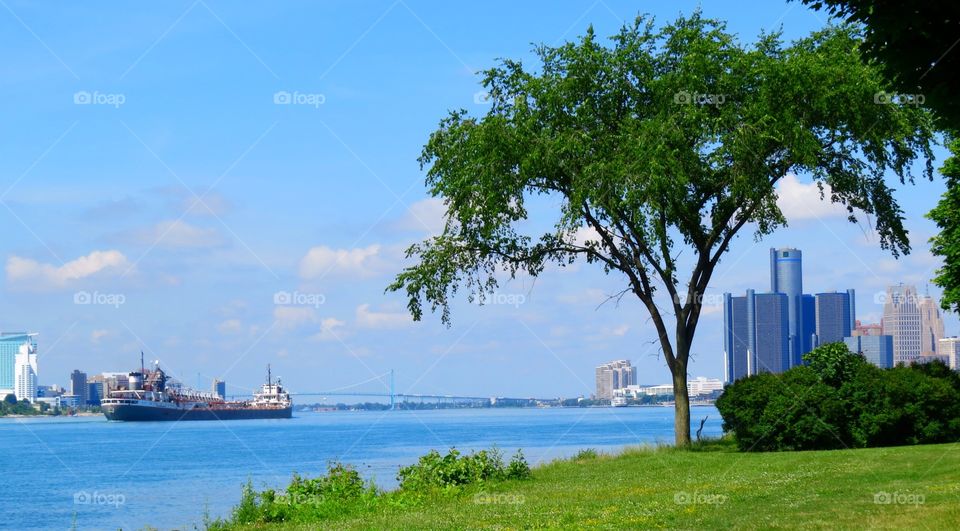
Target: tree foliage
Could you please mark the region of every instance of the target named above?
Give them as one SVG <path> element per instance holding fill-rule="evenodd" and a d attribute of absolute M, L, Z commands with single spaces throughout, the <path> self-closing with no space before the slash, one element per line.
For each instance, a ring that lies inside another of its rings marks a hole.
<path fill-rule="evenodd" d="M 943 121 L 943 126 L 960 131 L 960 77 L 956 76 L 960 68 L 960 56 L 955 48 L 960 37 L 960 3 L 953 0 L 930 0 L 923 2 L 900 2 L 869 0 L 800 0 L 815 9 L 825 9 L 831 14 L 852 23 L 862 24 L 865 29 L 863 50 L 866 58 L 875 60 L 900 91 L 922 95 L 924 103 L 936 111 Z"/>
<path fill-rule="evenodd" d="M 944 289 L 940 304 L 945 309 L 960 313 L 960 139 L 954 139 L 950 145 L 951 156 L 946 160 L 940 171 L 946 180 L 947 189 L 936 207 L 928 213 L 927 217 L 936 223 L 940 232 L 930 240 L 932 254 L 942 257 L 944 265 L 937 270 L 934 283 Z"/>
<path fill-rule="evenodd" d="M 910 250 L 901 210 L 884 178 L 889 171 L 903 182 L 913 181 L 912 161 L 927 160 L 923 175 L 930 178 L 931 121 L 923 110 L 910 106 L 876 104 L 875 95 L 889 88 L 879 70 L 859 60 L 859 34 L 850 27 L 831 27 L 788 45 L 776 34 L 762 34 L 754 45 L 742 45 L 719 21 L 706 19 L 698 12 L 656 29 L 653 20 L 642 16 L 615 35 L 608 47 L 591 30 L 576 42 L 535 48 L 539 64 L 533 69 L 509 58 L 485 73 L 484 82 L 492 100 L 488 113 L 479 119 L 462 110 L 451 112 L 430 137 L 420 157 L 431 195 L 444 199 L 449 215 L 443 233 L 408 249 L 418 262 L 402 271 L 388 289 L 406 291 L 410 313 L 420 320 L 425 303 L 449 324 L 451 297 L 464 287 L 482 302 L 506 275 L 540 275 L 548 264 L 567 265 L 580 258 L 624 277 L 626 292 L 635 294 L 650 314 L 666 362 L 674 377 L 677 443 L 689 444 L 689 411 L 686 384 L 689 350 L 699 321 L 702 299 L 714 270 L 735 237 L 747 227 L 758 239 L 787 223 L 776 202 L 775 184 L 788 173 L 802 173 L 831 188 L 830 200 L 857 209 L 872 216 L 882 246 L 896 254 Z M 549 230 L 529 235 L 530 206 L 538 197 L 557 204 Z"/>

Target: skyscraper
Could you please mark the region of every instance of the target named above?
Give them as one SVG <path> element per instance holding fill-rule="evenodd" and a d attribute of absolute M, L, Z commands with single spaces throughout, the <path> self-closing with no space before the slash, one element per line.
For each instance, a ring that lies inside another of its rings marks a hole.
<path fill-rule="evenodd" d="M 948 356 L 950 368 L 954 370 L 960 370 L 960 338 L 956 337 L 950 337 L 948 338 L 943 338 L 939 340 L 938 351 L 939 354 Z"/>
<path fill-rule="evenodd" d="M 630 360 L 616 360 L 596 367 L 596 395 L 598 399 L 612 399 L 614 390 L 636 384 L 636 368 L 631 366 Z"/>
<path fill-rule="evenodd" d="M 804 338 L 806 332 L 810 332 L 810 325 L 804 326 L 802 271 L 802 252 L 797 249 L 791 248 L 770 249 L 770 253 L 771 292 L 784 294 L 787 298 L 788 318 L 788 330 L 789 366 L 801 365 L 806 340 Z"/>
<path fill-rule="evenodd" d="M 944 337 L 944 324 L 940 314 L 940 308 L 936 301 L 928 295 L 920 296 L 918 307 L 920 314 L 921 337 L 920 354 L 925 355 L 938 354 L 938 348 L 939 340 Z"/>
<path fill-rule="evenodd" d="M 20 351 L 22 344 L 28 344 L 35 351 L 37 346 L 35 338 L 37 334 L 33 333 L 17 332 L 19 333 L 0 333 L 0 399 L 8 394 L 15 394 L 15 384 L 16 356 Z"/>
<path fill-rule="evenodd" d="M 893 336 L 894 364 L 909 364 L 917 361 L 922 351 L 921 324 L 921 317 L 916 289 L 909 285 L 900 284 L 893 286 L 888 286 L 882 324 L 884 333 Z"/>
<path fill-rule="evenodd" d="M 29 342 L 25 342 L 20 345 L 19 351 L 15 357 L 15 374 L 14 393 L 18 401 L 21 400 L 27 400 L 32 403 L 36 401 L 37 395 L 37 360 L 36 347 Z"/>
<path fill-rule="evenodd" d="M 850 289 L 845 293 L 837 292 L 816 294 L 815 299 L 816 346 L 837 342 L 842 342 L 847 337 L 852 335 L 852 327 L 854 323 L 851 317 L 854 308 L 853 301 L 855 297 L 854 290 Z"/>
<path fill-rule="evenodd" d="M 212 391 L 214 395 L 218 396 L 222 399 L 226 399 L 226 383 L 218 379 L 214 379 L 212 385 Z"/>
<path fill-rule="evenodd" d="M 89 386 L 87 380 L 87 374 L 78 370 L 74 370 L 70 376 L 70 394 L 74 395 L 78 397 L 78 401 L 81 406 L 86 405 L 90 401 L 89 392 Z"/>
<path fill-rule="evenodd" d="M 728 383 L 743 377 L 761 372 L 782 372 L 789 368 L 788 297 L 782 293 L 771 293 L 757 294 L 752 290 L 747 290 L 745 297 L 733 297 L 728 294 L 724 294 L 724 332 L 725 376 Z"/>

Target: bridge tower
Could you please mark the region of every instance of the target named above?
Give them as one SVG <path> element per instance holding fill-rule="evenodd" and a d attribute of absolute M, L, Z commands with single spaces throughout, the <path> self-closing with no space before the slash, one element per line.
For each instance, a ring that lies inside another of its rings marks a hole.
<path fill-rule="evenodd" d="M 391 369 L 390 374 L 390 410 L 395 410 L 395 398 L 394 371 L 395 370 Z"/>

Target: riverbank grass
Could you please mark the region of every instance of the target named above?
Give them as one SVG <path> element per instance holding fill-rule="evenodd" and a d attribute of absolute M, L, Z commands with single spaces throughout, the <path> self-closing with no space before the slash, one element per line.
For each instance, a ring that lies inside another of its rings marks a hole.
<path fill-rule="evenodd" d="M 536 466 L 530 479 L 474 485 L 412 500 L 386 494 L 383 503 L 370 504 L 367 509 L 316 522 L 262 524 L 239 527 L 246 529 L 463 529 L 486 528 L 782 528 L 856 529 L 879 528 L 955 529 L 960 519 L 960 444 L 808 452 L 738 453 L 730 442 L 712 442 L 691 450 L 656 448 L 631 449 L 615 456 L 585 452 L 577 458 Z"/>

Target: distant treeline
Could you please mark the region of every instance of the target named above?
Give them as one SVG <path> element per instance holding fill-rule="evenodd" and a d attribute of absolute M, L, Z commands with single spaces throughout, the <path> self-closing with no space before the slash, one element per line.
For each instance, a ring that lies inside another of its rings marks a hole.
<path fill-rule="evenodd" d="M 491 408 L 561 407 L 586 407 L 609 406 L 612 402 L 607 399 L 572 398 L 568 399 L 544 400 L 522 399 L 497 399 L 493 404 L 488 400 L 466 401 L 403 401 L 395 403 L 395 409 L 402 410 L 468 409 Z M 353 411 L 363 410 L 378 411 L 391 409 L 388 403 L 372 402 L 350 404 L 343 403 L 331 404 L 318 403 L 297 405 L 295 409 L 299 411 L 322 410 Z M 644 396 L 635 399 L 629 399 L 627 405 L 650 405 L 672 401 L 672 395 Z"/>

